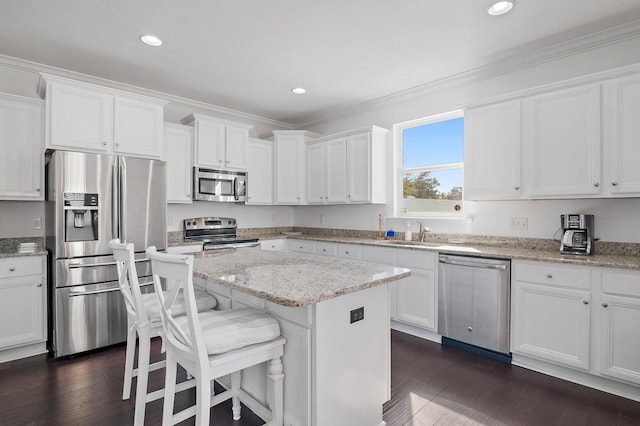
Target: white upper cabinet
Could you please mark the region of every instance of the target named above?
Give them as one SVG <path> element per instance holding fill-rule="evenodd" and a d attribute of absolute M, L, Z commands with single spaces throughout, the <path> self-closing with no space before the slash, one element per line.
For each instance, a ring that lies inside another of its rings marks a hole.
<path fill-rule="evenodd" d="M 273 150 L 274 142 L 267 140 L 249 138 L 246 147 L 246 163 L 248 175 L 248 185 L 247 189 L 248 195 L 247 200 L 245 204 L 268 205 L 273 205 Z"/>
<path fill-rule="evenodd" d="M 315 140 L 306 144 L 307 190 L 307 203 L 312 204 L 375 203 L 385 203 L 386 185 L 386 138 L 387 130 L 376 126 L 369 128 L 355 130 Z"/>
<path fill-rule="evenodd" d="M 0 150 L 2 154 L 0 158 L 0 200 L 43 200 L 44 192 L 43 181 L 44 159 L 44 101 L 10 95 L 0 94 Z"/>
<path fill-rule="evenodd" d="M 220 120 L 199 114 L 193 114 L 182 120 L 183 124 L 195 126 L 195 136 L 194 165 L 204 167 L 230 169 L 246 169 L 246 146 L 249 135 L 249 130 L 254 126 Z"/>
<path fill-rule="evenodd" d="M 164 123 L 164 154 L 163 159 L 167 164 L 167 203 L 192 203 L 192 168 L 191 164 L 192 160 L 193 128 L 171 123 Z"/>
<path fill-rule="evenodd" d="M 640 120 L 638 114 L 640 110 L 640 74 L 612 80 L 610 84 L 611 95 L 610 116 L 611 121 L 610 144 L 610 177 L 604 182 L 606 190 L 615 195 L 622 195 L 627 194 L 636 195 L 640 194 Z"/>
<path fill-rule="evenodd" d="M 466 199 L 477 200 L 519 198 L 522 194 L 521 173 L 521 100 L 514 100 L 466 110 L 464 118 L 465 124 L 464 162 L 465 166 L 464 175 L 465 180 L 464 193 Z"/>
<path fill-rule="evenodd" d="M 346 138 L 338 138 L 320 142 L 307 142 L 306 147 L 307 177 L 307 200 L 308 204 L 329 203 L 335 204 L 342 203 L 346 203 Z"/>
<path fill-rule="evenodd" d="M 600 194 L 601 188 L 601 85 L 598 83 L 551 92 L 523 99 L 523 164 L 528 193 L 534 198 L 595 195 Z"/>
<path fill-rule="evenodd" d="M 46 147 L 50 149 L 75 150 L 89 152 L 99 152 L 149 158 L 162 158 L 163 110 L 166 101 L 46 74 L 42 74 L 39 91 L 46 100 Z"/>
<path fill-rule="evenodd" d="M 300 130 L 275 130 L 274 135 L 275 161 L 274 165 L 275 169 L 275 204 L 295 205 L 306 204 L 306 193 L 305 142 L 321 136 L 311 132 Z"/>
<path fill-rule="evenodd" d="M 351 203 L 386 203 L 387 165 L 387 148 L 386 137 L 388 130 L 377 126 L 373 126 L 363 131 L 347 136 L 346 154 L 347 192 L 347 201 Z"/>

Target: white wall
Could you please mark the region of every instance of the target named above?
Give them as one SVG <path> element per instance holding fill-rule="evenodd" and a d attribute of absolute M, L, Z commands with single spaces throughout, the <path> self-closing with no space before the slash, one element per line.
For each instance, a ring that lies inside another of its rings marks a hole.
<path fill-rule="evenodd" d="M 209 202 L 199 201 L 192 204 L 169 204 L 167 211 L 168 217 L 168 231 L 174 231 L 183 230 L 181 221 L 187 218 L 196 217 L 212 216 L 225 217 L 232 217 L 237 219 L 238 228 L 277 227 L 284 227 L 293 226 L 294 220 L 293 206 L 248 206 L 240 204 L 230 203 Z"/>
<path fill-rule="evenodd" d="M 452 81 L 408 93 L 403 96 L 393 96 L 350 111 L 337 111 L 333 116 L 307 125 L 306 129 L 327 135 L 350 129 L 376 125 L 392 129 L 394 124 L 454 110 L 464 105 L 481 103 L 485 101 L 542 86 L 622 67 L 640 64 L 640 39 L 637 35 L 612 44 L 604 43 L 589 49 L 577 49 L 568 56 L 558 59 L 542 61 L 533 66 L 492 75 L 488 70 L 483 78 L 467 77 L 456 82 Z M 591 213 L 595 215 L 596 236 L 606 241 L 640 242 L 640 199 L 631 199 L 506 201 L 502 202 L 467 202 L 464 207 L 470 221 L 425 219 L 432 232 L 548 238 L 552 238 L 559 226 L 561 213 Z M 311 206 L 296 208 L 294 221 L 297 226 L 340 227 L 359 229 L 378 229 L 378 213 L 392 217 L 392 180 L 390 174 L 387 186 L 388 205 L 350 206 Z M 512 231 L 509 226 L 511 217 L 528 217 L 528 231 Z M 393 132 L 388 133 L 388 156 L 391 162 Z M 405 220 L 390 220 L 396 230 L 403 229 Z"/>
<path fill-rule="evenodd" d="M 0 238 L 31 237 L 39 237 L 44 236 L 44 202 L 40 202 L 26 201 L 22 202 L 16 201 L 0 201 Z M 40 218 L 43 229 L 37 230 L 32 230 L 33 218 Z"/>

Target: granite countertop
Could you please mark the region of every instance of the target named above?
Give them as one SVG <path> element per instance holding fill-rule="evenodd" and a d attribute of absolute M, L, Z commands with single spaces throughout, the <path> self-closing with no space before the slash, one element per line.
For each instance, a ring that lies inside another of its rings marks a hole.
<path fill-rule="evenodd" d="M 586 256 L 563 254 L 559 253 L 559 243 L 552 240 L 521 238 L 436 234 L 428 234 L 429 241 L 422 243 L 416 241 L 408 242 L 400 239 L 388 240 L 374 240 L 373 235 L 377 234 L 365 231 L 335 230 L 327 230 L 313 228 L 299 232 L 279 232 L 279 228 L 276 232 L 245 230 L 242 236 L 255 236 L 262 240 L 290 238 L 318 241 L 398 248 L 436 252 L 446 254 L 538 261 L 588 266 L 593 266 L 640 270 L 640 245 L 632 243 L 621 243 L 597 241 L 594 255 Z M 173 245 L 185 245 L 174 239 Z"/>
<path fill-rule="evenodd" d="M 27 237 L 25 238 L 0 238 L 0 258 L 28 256 L 38 256 L 47 255 L 47 251 L 44 247 L 44 242 L 43 238 L 33 237 Z"/>
<path fill-rule="evenodd" d="M 297 253 L 259 250 L 248 248 L 240 248 L 208 252 L 194 256 L 194 276 L 221 284 L 278 304 L 291 307 L 308 305 L 394 281 L 410 276 L 411 270 L 357 261 Z"/>

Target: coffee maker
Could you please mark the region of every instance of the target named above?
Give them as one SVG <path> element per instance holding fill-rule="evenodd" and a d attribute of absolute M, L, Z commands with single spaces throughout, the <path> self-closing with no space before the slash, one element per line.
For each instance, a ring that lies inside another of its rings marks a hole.
<path fill-rule="evenodd" d="M 561 253 L 584 255 L 589 255 L 593 254 L 594 244 L 594 216 L 589 214 L 561 214 L 562 237 L 560 249 Z"/>

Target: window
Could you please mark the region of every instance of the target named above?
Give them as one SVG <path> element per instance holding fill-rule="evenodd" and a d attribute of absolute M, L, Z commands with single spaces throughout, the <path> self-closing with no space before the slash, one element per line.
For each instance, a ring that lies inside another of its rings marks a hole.
<path fill-rule="evenodd" d="M 399 159 L 397 166 L 397 183 L 396 214 L 407 216 L 462 216 L 464 121 L 461 110 L 396 125 L 395 130 Z"/>

